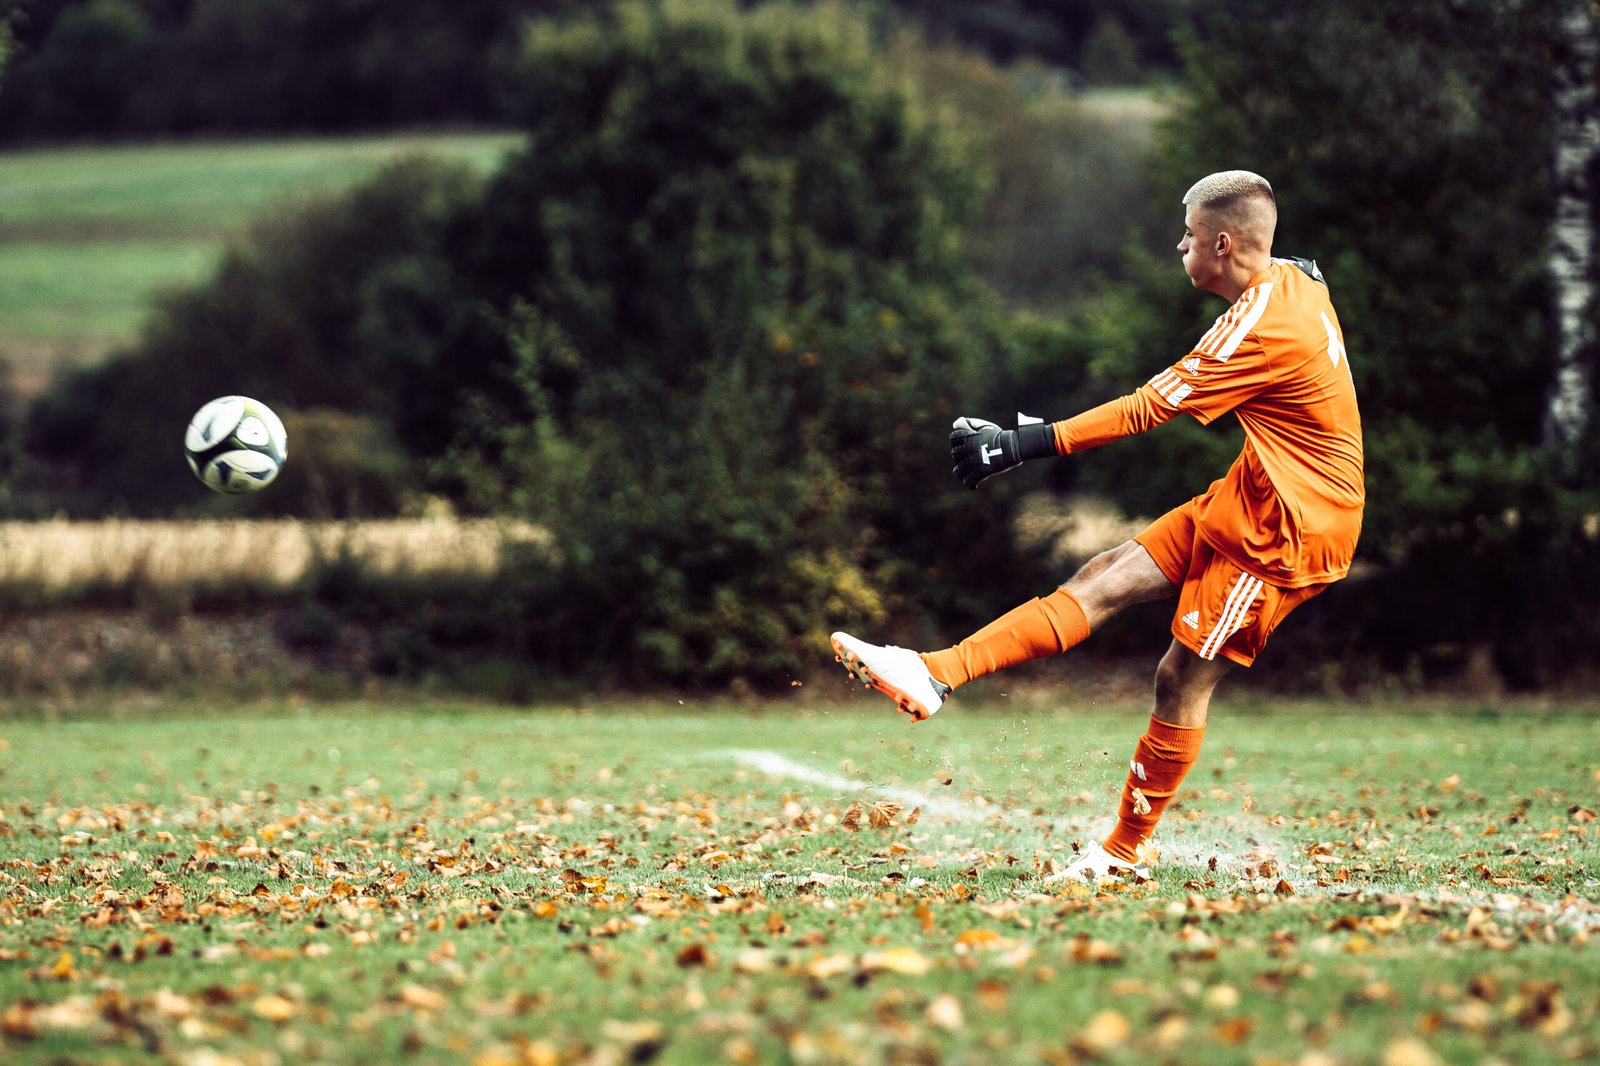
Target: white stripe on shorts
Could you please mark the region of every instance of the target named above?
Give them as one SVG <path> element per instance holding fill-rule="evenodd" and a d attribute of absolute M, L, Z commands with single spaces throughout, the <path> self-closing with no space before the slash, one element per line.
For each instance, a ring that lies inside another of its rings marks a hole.
<path fill-rule="evenodd" d="M 1242 572 L 1227 597 L 1221 616 L 1204 642 L 1199 653 L 1202 659 L 1213 660 L 1221 647 L 1242 625 L 1250 606 L 1258 596 L 1264 583 L 1260 579 Z"/>

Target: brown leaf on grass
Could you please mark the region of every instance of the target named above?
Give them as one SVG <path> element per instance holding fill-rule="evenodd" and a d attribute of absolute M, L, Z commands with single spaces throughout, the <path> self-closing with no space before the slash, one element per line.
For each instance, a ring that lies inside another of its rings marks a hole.
<path fill-rule="evenodd" d="M 917 824 L 920 819 L 921 811 L 921 807 L 919 806 L 914 808 L 906 818 L 904 824 L 909 827 Z"/>
<path fill-rule="evenodd" d="M 1067 949 L 1067 956 L 1072 962 L 1109 966 L 1116 966 L 1122 964 L 1123 956 L 1115 946 L 1103 940 L 1093 938 L 1085 933 L 1079 933 Z"/>
<path fill-rule="evenodd" d="M 274 994 L 259 996 L 251 1005 L 251 1012 L 265 1020 L 281 1024 L 293 1019 L 297 1011 L 295 1004 L 284 997 Z"/>
<path fill-rule="evenodd" d="M 992 1014 L 1002 1013 L 1009 1009 L 1009 988 L 1005 982 L 997 978 L 986 978 L 978 982 L 974 990 L 978 1004 L 985 1013 Z"/>
<path fill-rule="evenodd" d="M 884 829 L 892 826 L 902 809 L 902 804 L 885 800 L 880 800 L 874 802 L 868 809 L 868 820 L 872 828 L 879 829 Z"/>
<path fill-rule="evenodd" d="M 16 1002 L 9 1005 L 0 1016 L 0 1033 L 8 1037 L 23 1039 L 35 1039 L 39 1034 L 39 1030 L 33 1016 L 36 1005 L 28 1002 Z"/>
<path fill-rule="evenodd" d="M 1568 809 L 1568 814 L 1571 821 L 1580 824 L 1594 822 L 1598 816 L 1594 810 L 1578 805 L 1574 805 Z"/>
<path fill-rule="evenodd" d="M 1213 1031 L 1218 1040 L 1227 1045 L 1236 1046 L 1248 1039 L 1255 1027 L 1254 1018 L 1244 1015 L 1221 1020 L 1213 1027 Z"/>
<path fill-rule="evenodd" d="M 447 1006 L 447 998 L 437 991 L 408 981 L 401 985 L 396 994 L 397 1001 L 409 1008 L 426 1012 L 439 1012 Z"/>
<path fill-rule="evenodd" d="M 676 965 L 682 968 L 709 966 L 711 955 L 703 943 L 693 943 L 686 946 L 679 951 L 675 958 Z"/>
<path fill-rule="evenodd" d="M 1560 986 L 1553 981 L 1525 981 L 1505 1004 L 1506 1014 L 1513 1016 L 1520 1027 L 1534 1030 L 1546 1037 L 1558 1036 L 1572 1025 L 1573 1015 L 1562 999 Z"/>
<path fill-rule="evenodd" d="M 859 830 L 861 826 L 862 808 L 860 802 L 852 802 L 841 820 L 841 827 L 848 831 L 854 832 Z"/>

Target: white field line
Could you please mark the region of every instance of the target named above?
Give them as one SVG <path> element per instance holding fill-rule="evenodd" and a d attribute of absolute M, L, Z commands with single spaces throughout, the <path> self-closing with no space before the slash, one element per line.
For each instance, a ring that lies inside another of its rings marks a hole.
<path fill-rule="evenodd" d="M 962 800 L 937 797 L 917 789 L 885 785 L 875 785 L 800 763 L 777 752 L 741 749 L 730 753 L 736 761 L 771 776 L 803 782 L 840 792 L 856 792 L 869 789 L 910 808 L 920 807 L 925 815 L 932 815 L 955 821 L 979 823 L 1002 818 L 1012 813 L 1003 808 L 979 805 Z"/>
<path fill-rule="evenodd" d="M 992 822 L 1015 827 L 1027 827 L 1079 841 L 1099 840 L 1112 826 L 1111 816 L 1041 818 L 1025 810 L 934 796 L 917 789 L 891 785 L 876 785 L 801 763 L 775 751 L 740 749 L 728 753 L 738 762 L 768 775 L 816 785 L 837 792 L 873 791 L 908 807 L 921 807 L 923 814 L 966 823 Z M 1162 860 L 1178 865 L 1205 867 L 1214 858 L 1221 871 L 1244 866 L 1240 852 L 1276 856 L 1282 874 L 1299 892 L 1314 891 L 1316 886 L 1295 873 L 1284 844 L 1265 833 L 1266 823 L 1238 826 L 1236 816 L 1227 819 L 1231 832 L 1250 838 L 1210 843 L 1195 839 L 1175 840 L 1169 838 L 1183 832 L 1175 822 L 1158 842 Z"/>

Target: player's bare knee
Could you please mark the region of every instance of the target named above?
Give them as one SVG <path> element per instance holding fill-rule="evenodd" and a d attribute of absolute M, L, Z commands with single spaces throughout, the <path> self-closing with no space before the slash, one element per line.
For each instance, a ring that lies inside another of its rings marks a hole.
<path fill-rule="evenodd" d="M 1175 591 L 1168 580 L 1155 565 L 1142 545 L 1130 540 L 1096 555 L 1081 567 L 1075 575 L 1061 586 L 1078 600 L 1091 621 L 1103 619 L 1132 604 L 1171 595 Z"/>
<path fill-rule="evenodd" d="M 1155 674 L 1155 699 L 1158 706 L 1180 703 L 1186 690 L 1187 671 L 1176 647 L 1168 651 L 1159 662 Z"/>

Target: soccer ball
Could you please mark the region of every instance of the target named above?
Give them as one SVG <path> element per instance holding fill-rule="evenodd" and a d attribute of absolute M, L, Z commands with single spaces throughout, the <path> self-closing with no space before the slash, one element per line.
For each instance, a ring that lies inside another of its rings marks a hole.
<path fill-rule="evenodd" d="M 219 493 L 236 494 L 258 491 L 276 478 L 287 456 L 285 428 L 279 417 L 264 403 L 244 396 L 225 396 L 207 403 L 190 420 L 185 436 L 185 452 L 190 467 L 203 484 Z"/>

